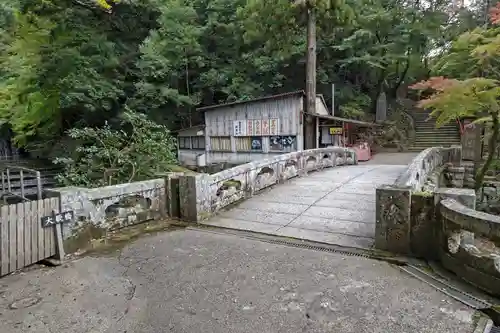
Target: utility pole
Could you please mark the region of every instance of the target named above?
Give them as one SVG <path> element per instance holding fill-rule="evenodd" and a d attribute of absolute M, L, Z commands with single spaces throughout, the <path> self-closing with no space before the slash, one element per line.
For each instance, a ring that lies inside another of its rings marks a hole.
<path fill-rule="evenodd" d="M 305 89 L 306 95 L 304 133 L 304 149 L 309 149 L 316 148 L 316 119 L 311 115 L 316 114 L 316 15 L 315 0 L 292 0 L 292 3 L 296 6 L 301 6 L 307 15 L 307 39 L 306 62 L 306 85 Z"/>
<path fill-rule="evenodd" d="M 310 0 L 306 2 L 307 15 L 307 48 L 306 71 L 306 98 L 307 102 L 306 111 L 311 114 L 316 114 L 316 10 Z"/>

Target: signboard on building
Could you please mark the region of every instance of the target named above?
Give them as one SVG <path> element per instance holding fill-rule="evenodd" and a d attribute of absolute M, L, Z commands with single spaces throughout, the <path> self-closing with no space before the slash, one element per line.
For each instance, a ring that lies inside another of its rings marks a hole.
<path fill-rule="evenodd" d="M 254 134 L 257 136 L 263 135 L 262 134 L 261 120 L 254 120 L 253 126 L 254 130 Z"/>
<path fill-rule="evenodd" d="M 237 120 L 233 121 L 233 136 L 237 137 L 240 136 L 268 136 L 279 135 L 279 119 L 274 118 L 272 119 L 264 119 L 242 120 Z"/>
<path fill-rule="evenodd" d="M 254 131 L 253 120 L 247 120 L 247 135 L 251 136 L 254 135 Z"/>
<path fill-rule="evenodd" d="M 294 147 L 295 143 L 295 136 L 271 136 L 270 139 L 270 149 L 273 150 L 282 150 L 286 148 L 293 147 Z"/>
<path fill-rule="evenodd" d="M 252 137 L 251 140 L 251 149 L 254 150 L 262 150 L 262 138 L 260 137 Z"/>
<path fill-rule="evenodd" d="M 330 135 L 342 135 L 343 133 L 343 128 L 341 127 L 332 127 L 330 128 L 329 129 Z"/>
<path fill-rule="evenodd" d="M 270 134 L 269 121 L 268 119 L 264 119 L 263 121 L 262 119 L 262 135 L 265 136 L 269 136 Z"/>
<path fill-rule="evenodd" d="M 237 120 L 233 122 L 233 129 L 234 127 L 233 135 L 236 136 L 246 136 L 246 128 L 247 130 L 246 122 L 242 120 Z"/>
<path fill-rule="evenodd" d="M 279 119 L 270 119 L 270 123 L 269 125 L 270 129 L 269 133 L 271 133 L 268 135 L 279 135 Z"/>

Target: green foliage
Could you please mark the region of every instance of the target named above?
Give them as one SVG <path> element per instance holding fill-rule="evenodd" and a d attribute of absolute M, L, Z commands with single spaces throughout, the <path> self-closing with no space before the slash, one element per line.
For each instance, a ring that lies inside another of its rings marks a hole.
<path fill-rule="evenodd" d="M 490 19 L 492 26 L 484 28 L 477 28 L 458 37 L 447 54 L 436 66 L 436 72 L 441 73 L 446 73 L 452 78 L 433 77 L 428 80 L 414 84 L 412 88 L 421 91 L 431 91 L 431 95 L 419 103 L 422 108 L 428 108 L 432 110 L 431 116 L 436 117 L 437 127 L 464 117 L 476 118 L 475 123 L 484 123 L 491 128 L 491 134 L 488 139 L 488 155 L 485 162 L 476 175 L 475 182 L 475 189 L 479 190 L 483 184 L 484 177 L 486 172 L 493 162 L 500 139 L 500 44 L 500 2 L 490 10 Z"/>
<path fill-rule="evenodd" d="M 306 6 L 314 6 L 317 14 L 317 91 L 331 101 L 331 84 L 335 83 L 336 112 L 348 117 L 363 119 L 366 113 L 372 111 L 379 94 L 384 90 L 390 99 L 395 99 L 399 89 L 414 81 L 427 78 L 436 48 L 444 45 L 465 29 L 460 20 L 452 20 L 448 12 L 448 2 L 433 0 L 425 4 L 386 0 L 311 0 L 291 2 L 287 0 L 132 0 L 128 1 L 96 0 L 4 0 L 0 5 L 0 123 L 12 128 L 16 145 L 44 156 L 54 156 L 61 146 L 74 144 L 66 136 L 67 131 L 99 129 L 107 122 L 112 125 L 129 108 L 173 130 L 195 124 L 202 120 L 202 114 L 195 112 L 195 107 L 246 99 L 305 88 Z M 467 23 L 467 28 L 477 21 L 475 15 L 464 10 L 471 18 Z M 487 56 L 489 64 L 498 61 L 492 56 Z M 479 50 L 484 54 L 492 54 L 493 50 Z M 87 182 L 76 179 L 78 185 Z"/>
<path fill-rule="evenodd" d="M 135 60 L 138 56 L 139 43 L 143 41 L 152 24 L 157 22 L 149 17 L 147 8 L 133 5 L 117 5 L 111 15 L 99 11 L 93 12 L 88 8 L 74 5 L 68 1 L 45 1 L 43 2 L 27 2 L 17 10 L 15 23 L 6 31 L 10 40 L 0 58 L 1 66 L 6 69 L 5 78 L 0 84 L 0 119 L 10 125 L 16 134 L 15 139 L 19 146 L 27 146 L 31 143 L 51 141 L 62 136 L 67 129 L 84 125 L 95 126 L 115 117 L 123 107 L 124 102 L 136 73 Z M 142 10 L 143 15 L 130 16 L 135 10 Z M 129 35 L 130 30 L 134 31 L 134 35 Z"/>
<path fill-rule="evenodd" d="M 94 128 L 88 127 L 78 129 L 74 128 L 68 131 L 68 136 L 79 144 L 76 150 L 70 156 L 55 158 L 54 163 L 64 166 L 64 171 L 59 176 L 59 181 L 64 185 L 91 187 L 96 187 L 154 178 L 160 172 L 165 172 L 170 170 L 171 165 L 175 164 L 176 159 L 175 152 L 175 141 L 166 127 L 153 122 L 144 115 L 129 111 L 122 113 L 120 121 L 114 126 L 107 124 L 101 127 Z"/>

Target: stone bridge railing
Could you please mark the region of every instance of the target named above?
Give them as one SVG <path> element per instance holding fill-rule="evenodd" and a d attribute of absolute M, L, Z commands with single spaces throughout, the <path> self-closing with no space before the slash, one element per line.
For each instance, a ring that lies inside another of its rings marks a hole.
<path fill-rule="evenodd" d="M 439 259 L 443 266 L 474 285 L 496 296 L 500 296 L 500 217 L 477 211 L 464 205 L 453 199 L 440 200 L 437 218 L 442 232 L 442 237 L 436 239 L 434 247 L 439 254 Z"/>
<path fill-rule="evenodd" d="M 476 195 L 473 189 L 445 187 L 449 184 L 460 184 L 443 176 L 453 174 L 455 169 L 460 169 L 461 147 L 430 148 L 418 155 L 395 183 L 377 189 L 376 201 L 377 217 L 376 224 L 375 247 L 379 249 L 440 262 L 444 267 L 470 283 L 496 296 L 500 296 L 500 217 L 475 210 Z"/>
<path fill-rule="evenodd" d="M 353 164 L 357 164 L 357 158 L 355 153 L 352 149 L 336 147 L 306 150 L 279 155 L 272 158 L 245 164 L 211 175 L 206 174 L 190 175 L 183 175 L 179 177 L 180 214 L 183 220 L 196 222 L 205 219 L 223 208 L 243 199 L 250 197 L 261 190 L 294 177 L 307 175 L 308 172 L 320 170 L 324 168 Z"/>
<path fill-rule="evenodd" d="M 448 164 L 459 164 L 461 159 L 461 146 L 454 146 L 449 148 L 437 147 L 429 148 L 423 151 L 409 164 L 407 168 L 398 178 L 394 184 L 384 185 L 376 189 L 376 222 L 375 247 L 382 250 L 386 250 L 398 253 L 408 254 L 412 254 L 412 233 L 416 231 L 415 226 L 416 221 L 412 220 L 418 214 L 414 211 L 418 208 L 411 205 L 418 205 L 412 202 L 412 195 L 424 192 L 428 189 L 427 183 Z"/>
<path fill-rule="evenodd" d="M 461 157 L 461 146 L 453 146 L 448 148 L 438 147 L 431 147 L 418 154 L 408 166 L 408 167 L 398 178 L 392 186 L 398 188 L 409 188 L 413 191 L 425 191 L 426 185 L 433 173 L 438 172 L 448 163 L 456 164 L 460 163 Z"/>

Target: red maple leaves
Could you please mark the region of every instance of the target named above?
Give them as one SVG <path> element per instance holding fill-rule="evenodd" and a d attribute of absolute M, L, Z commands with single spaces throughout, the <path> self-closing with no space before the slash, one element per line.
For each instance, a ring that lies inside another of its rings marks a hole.
<path fill-rule="evenodd" d="M 429 79 L 425 81 L 421 81 L 409 86 L 410 89 L 419 90 L 425 90 L 430 89 L 438 91 L 443 91 L 447 88 L 457 83 L 457 80 L 444 78 L 443 76 L 438 76 L 440 77 L 432 77 Z"/>
<path fill-rule="evenodd" d="M 498 3 L 497 3 L 495 7 L 490 8 L 489 12 L 490 20 L 491 23 L 496 25 L 500 24 L 500 2 Z"/>

